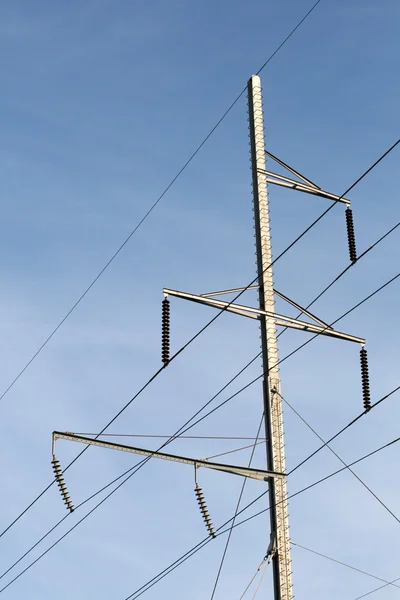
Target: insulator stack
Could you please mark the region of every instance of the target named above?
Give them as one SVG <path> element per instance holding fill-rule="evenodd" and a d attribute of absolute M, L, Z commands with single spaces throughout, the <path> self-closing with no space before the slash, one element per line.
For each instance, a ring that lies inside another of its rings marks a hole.
<path fill-rule="evenodd" d="M 371 409 L 370 392 L 369 375 L 368 368 L 367 351 L 363 347 L 360 352 L 361 371 L 362 381 L 363 402 L 365 411 L 369 411 Z"/>
<path fill-rule="evenodd" d="M 352 210 L 348 207 L 345 212 L 347 229 L 348 241 L 350 260 L 354 264 L 357 260 L 356 247 L 355 238 L 353 218 Z"/>
<path fill-rule="evenodd" d="M 210 536 L 214 538 L 216 537 L 216 533 L 213 526 L 212 521 L 207 508 L 203 492 L 201 487 L 196 483 L 195 492 L 200 509 L 202 515 L 204 520 Z"/>
<path fill-rule="evenodd" d="M 164 298 L 162 305 L 162 361 L 166 367 L 170 360 L 170 304 L 168 299 Z"/>
<path fill-rule="evenodd" d="M 63 476 L 61 467 L 59 462 L 57 458 L 53 455 L 52 465 L 57 483 L 59 487 L 62 496 L 67 508 L 73 513 L 74 508 L 66 487 L 66 485 Z"/>

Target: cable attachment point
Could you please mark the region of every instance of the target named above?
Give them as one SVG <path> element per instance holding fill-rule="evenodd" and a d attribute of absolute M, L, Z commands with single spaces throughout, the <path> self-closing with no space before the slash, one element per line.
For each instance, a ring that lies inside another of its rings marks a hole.
<path fill-rule="evenodd" d="M 353 218 L 352 210 L 348 207 L 345 212 L 347 229 L 348 241 L 350 260 L 354 264 L 357 260 L 356 245 L 355 240 L 355 236 Z"/>
<path fill-rule="evenodd" d="M 167 297 L 165 297 L 162 303 L 162 361 L 166 367 L 170 360 L 170 303 Z"/>
<path fill-rule="evenodd" d="M 360 351 L 361 373 L 362 380 L 362 384 L 363 402 L 365 411 L 369 411 L 371 409 L 370 392 L 369 375 L 368 368 L 367 351 L 363 346 Z"/>
<path fill-rule="evenodd" d="M 66 487 L 66 485 L 63 476 L 61 467 L 59 462 L 53 453 L 52 467 L 54 471 L 55 477 L 64 501 L 68 509 L 72 512 L 74 511 L 74 508 Z"/>
<path fill-rule="evenodd" d="M 200 508 L 200 511 L 204 520 L 210 536 L 214 538 L 216 537 L 216 533 L 213 526 L 211 518 L 209 514 L 202 489 L 196 481 L 196 486 L 194 490 L 196 495 L 197 500 Z"/>

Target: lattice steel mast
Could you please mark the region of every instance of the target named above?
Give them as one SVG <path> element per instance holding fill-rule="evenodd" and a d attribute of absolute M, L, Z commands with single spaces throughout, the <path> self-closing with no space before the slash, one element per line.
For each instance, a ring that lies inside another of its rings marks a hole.
<path fill-rule="evenodd" d="M 162 362 L 166 368 L 170 362 L 170 296 L 209 306 L 213 308 L 260 321 L 263 365 L 263 388 L 267 459 L 267 470 L 263 470 L 223 464 L 103 441 L 97 436 L 93 439 L 69 432 L 53 432 L 53 467 L 60 490 L 68 509 L 72 512 L 74 508 L 67 491 L 60 464 L 55 455 L 55 443 L 58 438 L 191 465 L 195 467 L 195 492 L 206 527 L 213 538 L 220 534 L 213 527 L 205 502 L 204 495 L 197 481 L 197 469 L 203 467 L 223 471 L 268 482 L 271 530 L 269 544 L 266 555 L 272 562 L 274 593 L 274 600 L 293 600 L 284 443 L 282 404 L 279 375 L 276 327 L 290 328 L 310 334 L 332 337 L 361 345 L 360 354 L 364 410 L 371 409 L 367 356 L 364 338 L 339 331 L 273 287 L 272 258 L 267 183 L 320 197 L 333 202 L 345 204 L 346 210 L 346 222 L 350 260 L 353 264 L 357 259 L 353 221 L 350 200 L 323 189 L 265 149 L 261 81 L 256 74 L 248 82 L 248 102 L 257 260 L 258 285 L 255 278 L 248 286 L 197 294 L 165 288 L 162 306 Z M 303 320 L 275 312 L 274 301 L 275 294 L 304 315 Z M 243 292 L 259 288 L 259 307 L 254 307 L 235 302 Z M 284 175 L 266 170 L 266 155 L 290 173 Z M 217 297 L 236 294 L 233 300 L 227 302 Z"/>
<path fill-rule="evenodd" d="M 259 309 L 268 312 L 271 316 L 263 315 L 260 320 L 263 372 L 263 392 L 266 435 L 267 461 L 268 469 L 285 472 L 284 432 L 278 363 L 277 336 L 274 314 L 274 298 L 271 245 L 267 182 L 265 177 L 266 165 L 261 82 L 259 76 L 253 75 L 248 82 L 248 102 L 254 209 L 259 295 Z M 272 559 L 275 600 L 292 600 L 292 584 L 286 478 L 279 481 L 270 479 L 269 486 L 271 537 L 269 549 Z"/>

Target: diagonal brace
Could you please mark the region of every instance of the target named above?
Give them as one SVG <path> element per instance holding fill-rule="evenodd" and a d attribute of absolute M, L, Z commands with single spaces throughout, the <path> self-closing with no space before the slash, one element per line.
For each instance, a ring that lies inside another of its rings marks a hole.
<path fill-rule="evenodd" d="M 261 316 L 266 316 L 274 319 L 276 324 L 280 326 L 303 330 L 308 332 L 358 343 L 365 344 L 365 339 L 342 332 L 337 331 L 327 325 L 322 326 L 297 319 L 251 307 L 245 305 L 237 304 L 189 293 L 163 288 L 164 295 L 171 295 L 202 304 L 251 318 L 259 320 Z"/>

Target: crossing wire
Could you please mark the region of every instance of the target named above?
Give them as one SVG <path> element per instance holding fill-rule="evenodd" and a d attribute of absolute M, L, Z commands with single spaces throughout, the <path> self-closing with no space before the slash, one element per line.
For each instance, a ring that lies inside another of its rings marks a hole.
<path fill-rule="evenodd" d="M 235 522 L 237 513 L 238 513 L 244 492 L 247 480 L 247 478 L 244 478 L 241 488 L 236 506 L 234 515 L 231 526 L 225 545 L 220 562 L 211 595 L 211 600 L 214 598 L 224 563 L 229 545 L 231 538 L 233 530 L 233 526 Z M 257 440 L 253 447 L 253 449 L 248 463 L 248 467 L 250 467 L 252 463 L 253 458 L 257 443 Z M 258 428 L 257 435 L 257 439 L 259 437 L 262 425 L 264 421 L 264 412 L 263 414 Z"/>
<path fill-rule="evenodd" d="M 187 432 L 198 424 L 237 396 L 250 386 L 253 382 L 247 384 L 211 410 L 192 423 L 190 422 L 194 419 L 218 396 L 236 379 L 240 376 L 241 373 L 252 364 L 257 357 L 255 357 L 243 368 L 208 401 L 183 425 L 163 444 L 156 450 L 157 452 L 161 450 L 171 442 L 181 437 L 181 433 Z M 55 525 L 34 544 L 15 562 L 5 571 L 0 576 L 0 580 L 7 574 L 59 526 L 71 514 L 67 513 L 64 517 L 59 520 Z M 76 506 L 75 511 L 88 502 L 110 487 L 140 465 L 147 462 L 149 459 L 142 459 L 139 463 L 126 471 Z"/>
<path fill-rule="evenodd" d="M 348 568 L 352 570 L 368 576 L 377 580 L 383 582 L 387 585 L 391 585 L 395 587 L 400 588 L 400 586 L 395 584 L 394 582 L 389 582 L 382 578 L 348 564 L 342 561 L 338 560 L 326 555 L 304 546 L 297 543 L 290 539 L 291 544 L 299 548 L 338 564 Z"/>
<path fill-rule="evenodd" d="M 399 577 L 381 586 L 361 595 L 354 599 L 355 600 L 361 600 L 361 599 L 371 595 L 376 592 L 388 587 L 390 585 L 392 585 L 399 581 L 400 581 L 400 577 Z"/>
<path fill-rule="evenodd" d="M 228 309 L 230 305 L 234 302 L 257 280 L 258 276 L 229 303 L 178 351 L 175 355 L 171 357 L 170 362 L 175 358 L 206 329 L 210 325 L 224 312 Z M 162 371 L 167 365 L 163 365 L 119 412 L 102 430 L 99 435 L 105 431 L 130 405 L 151 383 Z M 339 199 L 343 198 L 348 192 L 352 189 L 388 155 L 400 142 L 400 138 L 368 168 L 342 195 Z M 314 226 L 337 204 L 337 200 L 326 210 L 271 263 L 265 270 L 270 268 Z M 16 524 L 24 514 L 26 514 L 33 506 L 53 485 L 53 480 L 0 534 L 0 538 Z M 8 392 L 23 372 L 42 349 L 41 347 L 36 354 L 20 373 L 15 380 L 3 394 L 0 399 Z M 310 10 L 303 19 L 282 44 L 281 47 L 307 17 L 318 4 L 319 0 Z M 65 469 L 66 470 L 88 449 L 87 445 L 69 464 Z M 275 55 L 273 54 L 264 64 L 257 73 L 261 71 L 271 59 Z M 54 331 L 42 347 L 48 342 L 56 330 Z M 70 313 L 64 319 L 58 327 L 63 323 Z M 89 287 L 82 297 L 89 291 Z M 392 231 L 398 226 L 396 225 L 391 231 Z M 73 307 L 70 312 L 75 309 Z M 243 89 L 243 94 L 246 88 Z"/>
<path fill-rule="evenodd" d="M 135 600 L 178 567 L 195 554 L 212 540 L 206 538 L 199 543 L 146 583 L 123 600 Z M 327 476 L 292 494 L 287 498 L 288 500 L 299 495 L 343 471 L 346 467 L 345 467 Z M 351 466 L 377 453 L 400 440 L 400 437 L 391 442 L 360 458 L 349 465 Z M 235 523 L 234 528 L 238 527 L 263 514 L 271 509 L 268 507 L 239 522 Z M 238 514 L 242 513 L 268 493 L 264 492 L 240 510 Z M 229 532 L 230 529 L 223 529 L 226 525 L 232 521 L 233 517 L 216 530 L 218 536 Z"/>
<path fill-rule="evenodd" d="M 258 275 L 225 307 L 218 312 L 216 316 L 212 319 L 196 334 L 179 350 L 171 357 L 170 362 L 175 358 L 224 312 L 240 296 L 257 280 Z M 166 365 L 163 365 L 134 396 L 103 429 L 98 435 L 101 435 L 151 383 L 164 369 Z M 271 264 L 267 266 L 265 270 L 269 269 L 278 260 L 292 247 L 314 226 L 330 211 L 337 202 L 336 201 L 326 210 L 283 251 Z M 341 198 L 345 195 L 352 189 L 396 147 L 400 141 L 400 139 L 395 143 L 378 159 L 342 194 Z M 52 481 L 37 497 L 0 535 L 0 537 L 10 529 L 47 491 L 53 485 L 54 481 Z M 281 363 L 318 336 L 320 334 L 316 334 L 304 344 L 282 359 L 277 364 Z M 66 470 L 88 449 L 87 445 L 67 466 L 64 470 Z M 368 299 L 396 278 L 397 276 L 367 298 Z M 347 314 L 357 307 L 353 307 Z M 358 306 L 367 300 L 364 299 Z"/>
<path fill-rule="evenodd" d="M 400 276 L 400 272 L 398 275 L 387 282 L 361 301 L 358 303 L 353 307 L 347 311 L 340 317 L 333 322 L 327 327 L 331 326 L 338 321 L 346 316 L 351 312 L 360 306 L 365 302 L 387 286 L 391 283 L 398 277 Z M 305 344 L 303 344 L 289 354 L 287 355 L 276 364 L 278 364 L 282 362 L 288 358 L 288 357 L 293 355 L 296 351 L 302 348 Z M 49 532 L 46 534 L 35 544 L 24 554 L 24 557 L 35 547 L 49 534 Z M 115 490 L 110 493 L 110 496 L 115 491 L 136 472 L 135 470 L 134 472 L 130 473 L 126 479 L 120 484 L 118 486 Z M 247 388 L 251 385 L 256 381 L 260 379 L 263 375 L 260 375 L 251 382 L 242 388 L 243 389 Z M 17 564 L 21 561 L 23 557 L 22 557 L 4 573 L 3 574 L 0 578 L 0 579 L 8 572 Z M 84 450 L 79 454 L 77 456 L 64 470 L 65 471 L 68 467 L 69 466 L 89 447 L 87 445 Z M 143 460 L 142 463 L 139 463 L 139 468 L 145 464 L 150 460 L 151 456 Z M 117 478 L 117 480 L 118 480 L 132 470 L 133 469 L 130 469 L 127 471 L 122 475 Z M 55 527 L 56 527 L 67 517 L 64 517 L 61 521 L 52 528 L 51 531 L 53 531 Z M 316 335 L 309 339 L 310 342 L 321 334 L 316 334 Z M 159 450 L 169 443 L 169 441 L 167 441 L 157 450 Z M 193 416 L 192 418 L 188 420 L 186 424 L 183 427 L 184 428 L 192 419 L 193 421 Z M 199 410 L 196 414 L 196 416 L 202 411 L 204 407 L 203 408 Z M 182 430 L 182 426 L 178 431 L 178 435 Z M 234 395 L 234 396 L 239 394 L 241 390 L 235 394 Z M 103 501 L 101 501 L 97 506 L 101 505 Z M 301 465 L 298 465 L 294 470 L 298 468 Z M 255 360 L 256 357 L 249 362 L 251 362 Z M 316 451 L 312 454 L 314 455 L 318 452 Z M 353 421 L 355 422 L 359 417 L 358 417 Z M 104 489 L 110 486 L 108 484 Z M 305 459 L 302 464 L 307 460 L 309 459 Z M 330 443 L 331 439 L 326 443 Z M 226 403 L 226 401 L 225 400 L 222 404 Z M 212 412 L 216 409 L 213 409 L 213 410 L 209 412 Z M 206 405 L 210 403 L 210 401 L 209 401 Z M 366 410 L 365 412 L 361 414 L 365 414 Z M 100 433 L 99 435 L 96 437 L 99 437 Z M 320 449 L 322 449 L 323 445 Z M 293 472 L 293 470 L 289 473 Z M 97 495 L 97 492 L 96 494 L 93 495 Z M 75 527 L 71 528 L 74 529 Z M 374 407 L 374 405 L 371 406 Z"/>
<path fill-rule="evenodd" d="M 387 282 L 368 296 L 354 306 L 354 307 L 347 311 L 340 317 L 330 324 L 330 326 L 337 322 L 345 316 L 346 316 L 351 312 L 360 306 L 366 301 L 383 289 L 392 282 L 398 277 L 400 276 L 400 272 L 398 275 Z M 4 573 L 0 576 L 0 579 L 8 572 L 17 564 L 33 549 L 45 538 L 48 536 L 51 531 L 52 531 L 60 524 L 64 521 L 66 517 L 64 517 L 47 533 L 36 543 L 19 559 Z M 234 396 L 238 395 L 240 392 L 249 387 L 256 381 L 260 379 L 263 375 L 261 375 L 256 378 L 233 395 Z M 110 495 L 115 491 L 137 471 L 135 471 L 129 475 L 128 476 L 114 491 L 112 491 Z M 296 350 L 294 350 L 288 355 L 279 361 L 278 360 L 278 364 L 294 354 Z M 147 463 L 149 459 L 150 461 L 151 456 L 144 459 L 141 464 L 140 462 L 139 465 L 140 467 Z M 298 468 L 307 461 L 307 460 L 312 457 L 309 457 L 292 470 L 289 474 Z M 114 481 L 118 480 L 132 470 L 133 469 L 130 469 L 120 476 L 115 480 Z M 366 411 L 363 412 L 363 413 L 356 418 L 353 422 L 356 422 Z M 167 441 L 157 450 L 159 450 L 169 443 L 169 441 Z M 320 450 L 324 447 L 324 445 L 319 448 L 320 449 L 315 451 L 312 455 L 313 456 Z M 317 334 L 311 338 L 311 340 L 316 338 L 320 334 Z M 196 414 L 196 416 L 202 411 L 204 407 L 203 408 L 199 410 Z M 226 404 L 227 400 L 220 404 L 220 406 Z M 304 345 L 304 344 L 297 348 L 297 350 L 301 349 Z M 192 418 L 188 420 L 186 424 L 183 427 L 193 419 L 193 416 Z M 182 428 L 180 428 L 177 433 L 178 436 L 180 431 L 181 433 Z M 104 489 L 108 488 L 110 484 L 109 484 L 102 489 Z M 254 361 L 256 357 L 249 362 L 249 364 Z M 100 506 L 100 505 L 104 501 L 102 501 L 96 506 Z M 211 400 L 205 405 L 206 407 L 211 401 Z M 217 409 L 213 409 L 210 413 L 215 412 L 213 411 Z M 73 460 L 75 460 L 81 455 L 79 455 Z M 387 397 L 393 393 L 392 391 L 390 394 L 385 397 Z M 327 444 L 328 443 L 333 440 L 328 440 Z M 379 404 L 382 400 L 382 399 L 377 403 Z M 200 419 L 201 420 L 206 417 L 205 416 Z M 93 497 L 98 494 L 97 493 L 92 496 Z M 377 404 L 373 405 L 372 404 L 372 409 L 375 405 Z M 84 448 L 87 449 L 88 445 Z M 242 373 L 243 371 L 245 369 L 242 369 Z M 345 430 L 348 427 L 346 426 Z M 75 527 L 71 528 L 74 529 Z M 226 385 L 225 388 L 227 387 Z"/>
<path fill-rule="evenodd" d="M 131 476 L 128 476 L 125 480 L 99 503 L 88 512 L 85 516 L 38 557 L 5 586 L 0 590 L 0 594 L 13 583 L 35 564 L 53 548 L 93 512 L 112 494 Z M 125 472 L 109 484 L 85 500 L 76 507 L 78 509 L 102 491 L 124 476 L 135 468 L 135 472 L 140 469 L 142 465 L 150 459 L 149 457 L 142 460 L 139 464 Z M 393 394 L 400 389 L 400 385 L 372 405 L 371 409 L 372 409 L 379 405 Z M 352 420 L 349 424 L 337 433 L 332 439 L 336 438 L 367 412 L 363 411 L 357 418 Z M 251 506 L 268 492 L 263 492 L 263 493 L 241 510 L 237 512 L 236 517 L 245 510 Z M 70 515 L 68 514 L 60 520 L 61 521 L 52 528 L 32 549 L 35 547 L 63 521 Z M 322 479 L 303 490 L 304 491 L 342 471 L 342 469 Z M 208 535 L 207 538 L 194 547 L 200 549 L 212 540 Z M 223 527 L 232 521 L 233 517 L 221 526 Z M 193 549 L 184 555 L 189 557 L 193 554 L 189 554 L 195 549 Z M 267 511 L 269 509 L 266 509 L 250 518 Z M 297 495 L 302 492 L 298 492 L 288 498 L 288 499 Z M 16 564 L 29 553 L 27 553 L 18 560 Z M 239 523 L 241 524 L 247 521 L 247 519 Z M 12 567 L 10 567 L 7 572 L 9 572 Z M 314 452 L 310 457 L 315 455 Z M 302 465 L 307 461 L 303 461 Z M 227 533 L 230 530 L 226 530 Z M 2 576 L 6 574 L 5 572 Z"/>
<path fill-rule="evenodd" d="M 248 87 L 244 87 L 228 108 L 193 152 L 167 186 L 117 249 L 69 310 L 36 351 L 3 392 L 0 396 L 0 400 L 2 400 L 46 346 L 85 297 L 139 229 L 187 168 L 241 98 Z M 258 70 L 257 75 L 261 72 L 288 41 L 319 4 L 322 0 L 317 0 L 304 16 L 290 32 Z"/>
<path fill-rule="evenodd" d="M 400 525 L 400 520 L 397 516 L 369 486 L 362 480 L 360 476 L 355 473 L 345 462 L 331 446 L 323 440 L 323 439 L 316 431 L 300 414 L 279 392 L 277 392 L 282 399 L 297 416 L 314 434 L 329 450 L 348 470 L 363 486 L 367 490 L 385 509 Z"/>
<path fill-rule="evenodd" d="M 115 488 L 72 527 L 36 559 L 31 563 L 4 587 L 0 589 L 0 593 L 6 589 L 35 564 L 90 515 L 141 468 L 146 464 L 151 457 L 146 457 L 137 465 L 129 469 L 110 483 L 78 505 L 76 510 L 117 481 L 127 475 L 123 481 Z M 325 445 L 337 437 L 360 419 L 368 411 L 364 411 L 343 428 L 328 441 L 288 473 L 288 476 L 296 470 L 310 458 L 325 447 Z M 33 549 L 59 525 L 70 515 L 68 513 L 26 553 L 0 577 L 1 578 L 15 566 Z M 400 389 L 400 385 L 393 390 L 371 405 L 371 410 L 375 408 Z M 333 476 L 332 474 L 327 477 L 320 480 L 316 483 L 312 484 L 303 490 L 304 491 Z M 355 462 L 335 472 L 336 474 L 355 464 L 360 461 Z M 236 513 L 233 518 L 235 518 L 253 503 Z M 263 492 L 255 501 L 264 496 L 268 492 Z M 299 494 L 298 492 L 287 498 L 289 499 Z M 212 538 L 206 538 L 209 542 Z M 374 454 L 374 452 L 367 456 Z M 380 449 L 388 446 L 389 444 Z"/>

